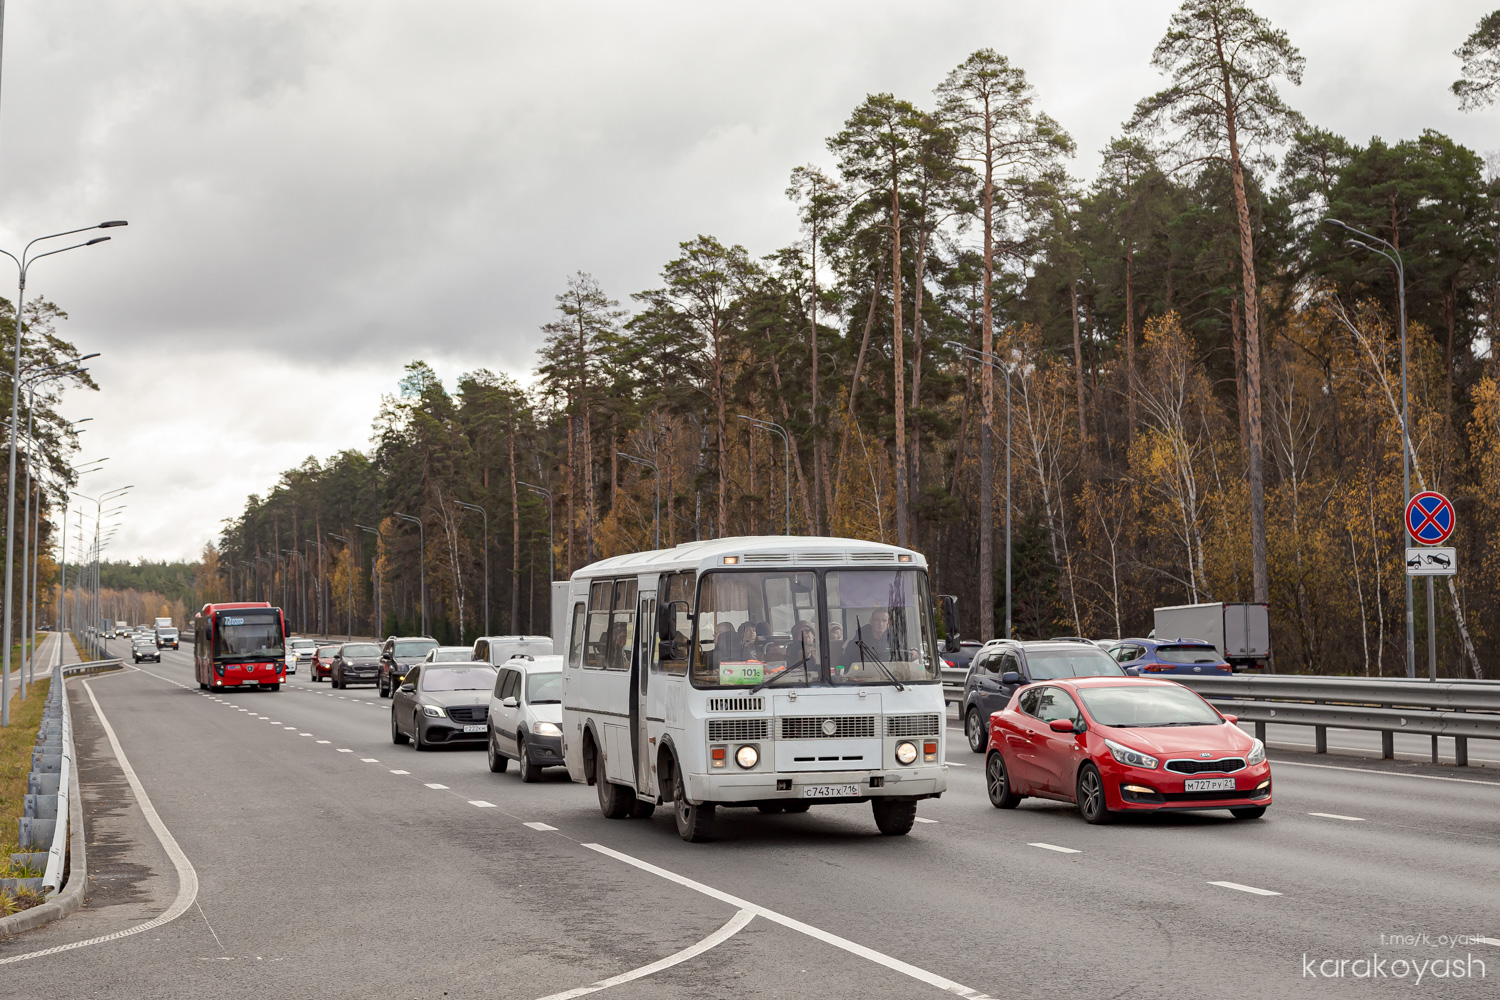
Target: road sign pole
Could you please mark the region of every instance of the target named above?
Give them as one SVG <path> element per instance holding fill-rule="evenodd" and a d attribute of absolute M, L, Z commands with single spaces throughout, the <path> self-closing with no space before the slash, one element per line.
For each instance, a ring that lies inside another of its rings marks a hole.
<path fill-rule="evenodd" d="M 1426 581 L 1427 603 L 1428 658 L 1429 662 L 1429 680 L 1436 681 L 1436 638 L 1437 632 L 1435 614 L 1434 579 L 1430 575 Z"/>

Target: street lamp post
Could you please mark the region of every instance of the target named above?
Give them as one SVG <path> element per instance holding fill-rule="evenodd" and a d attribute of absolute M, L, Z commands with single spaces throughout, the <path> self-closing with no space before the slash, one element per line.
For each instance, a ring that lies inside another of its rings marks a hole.
<path fill-rule="evenodd" d="M 125 508 L 115 508 L 108 512 L 102 511 L 102 506 L 105 501 L 118 498 L 133 488 L 133 484 L 102 493 L 97 497 L 91 497 L 74 491 L 73 495 L 96 503 L 95 534 L 92 550 L 91 585 L 93 605 L 89 613 L 97 628 L 99 624 L 101 605 L 100 561 L 99 556 L 105 539 L 101 535 L 103 517 L 107 513 L 113 514 Z M 91 643 L 98 652 L 102 653 L 102 632 L 95 632 L 95 641 Z"/>
<path fill-rule="evenodd" d="M 489 587 L 490 579 L 488 564 L 489 547 L 488 542 L 487 513 L 483 508 L 477 505 L 455 500 L 454 503 L 461 508 L 481 513 L 483 521 L 484 542 L 483 557 L 484 583 L 484 635 L 490 635 L 490 621 L 489 617 L 490 603 Z"/>
<path fill-rule="evenodd" d="M 740 414 L 737 418 L 748 422 L 753 426 L 763 430 L 778 434 L 782 437 L 784 446 L 784 465 L 785 485 L 784 490 L 785 512 L 785 534 L 790 537 L 790 475 L 789 436 L 785 428 L 779 424 L 746 415 Z"/>
<path fill-rule="evenodd" d="M 555 576 L 554 561 L 553 522 L 553 497 L 550 491 L 542 487 L 518 481 L 519 485 L 524 486 L 534 494 L 542 496 L 547 500 L 549 512 L 548 532 L 549 570 L 548 582 L 550 596 L 550 588 Z"/>
<path fill-rule="evenodd" d="M 661 546 L 660 539 L 660 473 L 658 465 L 654 462 L 639 457 L 616 451 L 617 456 L 634 464 L 650 469 L 654 473 L 655 481 L 654 526 L 654 541 L 653 548 L 659 550 Z"/>
<path fill-rule="evenodd" d="M 348 562 L 347 583 L 346 630 L 346 639 L 352 641 L 352 612 L 353 606 L 352 595 L 353 571 L 353 561 L 352 542 L 350 538 L 329 531 L 328 536 L 345 543 Z"/>
<path fill-rule="evenodd" d="M 372 632 L 378 640 L 383 627 L 383 620 L 381 614 L 381 600 L 382 582 L 379 562 L 381 555 L 380 548 L 383 544 L 383 537 L 378 528 L 356 523 L 355 527 L 365 532 L 375 534 L 377 541 L 377 551 L 374 563 L 375 576 L 374 625 Z"/>
<path fill-rule="evenodd" d="M 1407 333 L 1404 264 L 1399 251 L 1392 243 L 1329 217 L 1325 221 L 1361 239 L 1349 238 L 1346 243 L 1380 255 L 1392 263 L 1398 275 L 1398 300 L 1401 354 L 1401 432 L 1403 448 L 1403 513 L 1411 498 L 1410 469 L 1409 404 L 1407 366 Z M 1405 584 L 1406 602 L 1405 613 L 1408 678 L 1415 678 L 1415 658 L 1413 588 L 1411 576 L 1406 574 Z M 1435 636 L 1432 619 L 1433 605 L 1433 582 L 1430 576 L 1427 581 L 1429 613 L 1428 630 Z M 1429 678 L 1435 680 L 1435 641 L 1433 641 L 1429 663 Z"/>
<path fill-rule="evenodd" d="M 1006 397 L 1006 463 L 1005 508 L 1005 619 L 1004 637 L 1008 639 L 1012 637 L 1012 588 L 1011 471 L 1011 385 L 1009 376 L 1014 364 L 1006 362 L 998 356 L 955 341 L 947 341 L 945 346 L 958 351 L 970 361 L 988 366 L 1004 373 Z M 989 525 L 981 525 L 982 532 L 990 530 Z M 983 612 L 992 615 L 992 608 Z"/>
<path fill-rule="evenodd" d="M 320 541 L 312 539 L 304 539 L 305 543 L 317 546 L 318 556 L 318 566 L 316 584 L 318 589 L 315 599 L 315 609 L 318 619 L 318 631 L 320 635 L 327 635 L 327 585 L 326 574 L 324 570 L 324 551 L 326 547 Z"/>
<path fill-rule="evenodd" d="M 126 225 L 125 221 L 115 220 L 96 225 L 39 237 L 27 243 L 20 256 L 1 250 L 4 255 L 11 258 L 18 266 L 18 294 L 16 302 L 15 340 L 13 352 L 11 407 L 9 434 L 9 468 L 7 490 L 5 584 L 3 605 L 4 623 L 0 647 L 0 727 L 9 726 L 9 681 L 12 645 L 15 488 L 17 443 L 22 345 L 24 341 L 24 295 L 26 279 L 30 266 L 42 258 L 104 241 L 110 237 L 99 237 L 77 244 L 31 256 L 30 250 L 37 242 L 101 228 L 109 228 Z"/>
<path fill-rule="evenodd" d="M 57 630 L 61 638 L 67 634 L 66 596 L 67 592 L 67 520 L 71 493 L 65 490 L 63 496 L 63 511 L 61 521 L 61 541 L 59 587 L 57 607 Z M 100 463 L 108 461 L 107 457 L 82 463 L 69 469 L 70 473 L 79 477 L 99 470 Z M 82 423 L 93 418 L 84 418 L 73 423 Z"/>
<path fill-rule="evenodd" d="M 37 385 L 60 378 L 83 373 L 85 369 L 71 367 L 82 361 L 99 355 L 95 352 L 82 358 L 46 367 L 23 379 L 28 401 L 26 449 L 26 489 L 23 500 L 21 607 L 20 620 L 24 630 L 20 690 L 21 698 L 25 697 L 27 685 L 34 678 L 35 644 L 38 596 L 37 589 L 37 572 L 39 568 L 40 526 L 43 493 L 36 481 L 42 465 L 35 457 L 34 436 L 35 395 Z M 31 500 L 34 492 L 36 496 L 34 511 Z"/>
<path fill-rule="evenodd" d="M 423 523 L 419 518 L 399 512 L 393 512 L 393 516 L 416 524 L 419 531 L 419 587 L 422 629 L 423 636 L 429 635 L 427 605 L 427 594 L 425 564 L 425 529 Z"/>

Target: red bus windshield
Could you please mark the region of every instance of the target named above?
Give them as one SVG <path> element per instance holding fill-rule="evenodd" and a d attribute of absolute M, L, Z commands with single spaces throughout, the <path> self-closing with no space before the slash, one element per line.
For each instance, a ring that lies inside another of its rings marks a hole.
<path fill-rule="evenodd" d="M 215 660 L 282 658 L 285 652 L 280 615 L 274 610 L 262 609 L 226 612 L 217 616 L 213 639 L 213 651 Z"/>

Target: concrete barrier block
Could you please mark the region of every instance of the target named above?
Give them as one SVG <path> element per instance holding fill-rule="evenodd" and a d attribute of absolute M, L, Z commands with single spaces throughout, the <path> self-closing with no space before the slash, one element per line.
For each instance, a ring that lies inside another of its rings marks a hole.
<path fill-rule="evenodd" d="M 23 799 L 23 815 L 34 818 L 43 819 L 56 819 L 58 807 L 58 794 L 26 794 Z"/>
<path fill-rule="evenodd" d="M 33 847 L 50 848 L 56 825 L 56 819 L 39 819 L 27 817 L 21 817 L 18 821 L 18 845 L 22 847 Z"/>
<path fill-rule="evenodd" d="M 50 794 L 54 795 L 58 793 L 60 782 L 60 772 L 42 772 L 32 771 L 28 776 L 28 794 Z"/>

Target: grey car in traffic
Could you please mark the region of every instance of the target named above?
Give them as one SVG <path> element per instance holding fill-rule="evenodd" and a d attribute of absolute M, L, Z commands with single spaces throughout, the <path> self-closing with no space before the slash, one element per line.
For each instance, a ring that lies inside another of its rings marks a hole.
<path fill-rule="evenodd" d="M 391 698 L 391 741 L 399 746 L 410 742 L 417 751 L 450 744 L 482 745 L 488 738 L 488 703 L 496 678 L 495 667 L 472 663 L 422 663 L 411 667 Z"/>
<path fill-rule="evenodd" d="M 488 764 L 491 771 L 497 773 L 506 771 L 511 760 L 517 761 L 522 782 L 536 782 L 544 767 L 565 765 L 562 744 L 562 680 L 563 656 L 543 654 L 532 659 L 516 658 L 499 665 L 489 703 Z"/>

